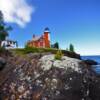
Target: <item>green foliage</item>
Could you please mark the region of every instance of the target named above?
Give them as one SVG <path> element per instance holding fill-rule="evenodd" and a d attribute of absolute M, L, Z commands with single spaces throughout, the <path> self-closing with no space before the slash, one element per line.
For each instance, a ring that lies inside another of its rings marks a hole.
<path fill-rule="evenodd" d="M 37 48 L 31 47 L 30 48 L 27 44 L 24 49 L 26 50 L 24 50 L 25 54 L 30 53 L 39 52 L 39 49 Z"/>
<path fill-rule="evenodd" d="M 49 52 L 55 54 L 57 51 L 57 49 L 51 48 L 42 48 L 30 47 L 27 45 L 26 44 L 25 48 L 21 48 L 13 49 L 11 50 L 18 54 L 22 54 L 35 53 L 44 53 Z"/>
<path fill-rule="evenodd" d="M 53 48 L 59 49 L 59 43 L 57 42 L 53 44 L 52 47 Z"/>
<path fill-rule="evenodd" d="M 4 47 L 0 47 L 0 53 L 4 52 L 5 50 L 5 48 Z"/>
<path fill-rule="evenodd" d="M 61 60 L 61 59 L 63 55 L 63 54 L 68 55 L 68 56 L 74 58 L 72 57 L 76 57 L 76 54 L 73 52 L 68 51 L 64 50 L 60 50 L 52 48 L 40 48 L 30 47 L 26 45 L 25 48 L 23 48 L 11 49 L 12 52 L 13 50 L 15 54 L 21 55 L 25 55 L 29 53 L 48 53 L 55 54 L 55 55 L 54 59 Z"/>
<path fill-rule="evenodd" d="M 63 55 L 61 50 L 58 50 L 56 54 L 55 55 L 55 60 L 61 60 L 61 59 Z"/>
<path fill-rule="evenodd" d="M 58 49 L 52 48 L 38 48 L 44 52 L 48 52 L 55 53 L 57 50 Z"/>
<path fill-rule="evenodd" d="M 2 12 L 0 10 L 0 25 L 5 23 L 4 22 L 4 21 Z"/>
<path fill-rule="evenodd" d="M 21 55 L 25 55 L 25 49 L 21 48 L 16 48 L 18 49 L 11 49 L 11 51 L 15 54 Z"/>
<path fill-rule="evenodd" d="M 2 33 L 4 32 L 1 33 L 0 31 L 0 41 L 2 41 L 6 39 L 7 33 Z"/>
<path fill-rule="evenodd" d="M 74 45 L 70 44 L 69 49 L 70 52 L 75 52 L 74 47 Z"/>
<path fill-rule="evenodd" d="M 24 50 L 25 48 L 25 53 L 32 53 L 37 52 L 41 53 L 46 52 L 56 53 L 57 49 L 53 48 L 43 48 L 31 47 L 27 45 L 26 44 Z"/>
<path fill-rule="evenodd" d="M 55 48 L 59 49 L 59 43 L 57 42 L 53 45 L 55 45 Z"/>
<path fill-rule="evenodd" d="M 7 26 L 4 22 L 3 17 L 3 15 L 1 11 L 0 12 L 0 45 L 1 47 L 1 42 L 6 39 L 6 38 L 8 35 L 8 31 L 11 30 L 12 30 L 12 28 Z"/>

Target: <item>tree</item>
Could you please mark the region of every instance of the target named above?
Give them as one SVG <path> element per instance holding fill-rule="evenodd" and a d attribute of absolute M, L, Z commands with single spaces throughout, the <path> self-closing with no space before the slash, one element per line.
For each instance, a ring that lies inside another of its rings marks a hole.
<path fill-rule="evenodd" d="M 74 47 L 74 45 L 72 44 L 70 44 L 69 49 L 70 52 L 75 52 Z"/>
<path fill-rule="evenodd" d="M 0 12 L 0 48 L 1 46 L 2 41 L 4 41 L 8 35 L 8 31 L 13 29 L 9 26 L 9 28 L 4 22 L 3 15 L 1 11 Z"/>
<path fill-rule="evenodd" d="M 57 41 L 54 45 L 54 49 L 55 48 L 59 49 L 59 43 Z"/>

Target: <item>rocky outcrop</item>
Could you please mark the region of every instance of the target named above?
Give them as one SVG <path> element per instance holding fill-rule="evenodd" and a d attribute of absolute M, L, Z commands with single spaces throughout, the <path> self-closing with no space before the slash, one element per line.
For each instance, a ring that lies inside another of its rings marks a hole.
<path fill-rule="evenodd" d="M 85 63 L 89 65 L 98 65 L 98 63 L 97 62 L 93 60 L 88 59 L 83 61 L 85 62 Z"/>
<path fill-rule="evenodd" d="M 62 50 L 62 52 L 64 55 L 72 58 L 81 59 L 81 58 L 80 54 L 77 54 L 77 53 L 64 50 Z"/>
<path fill-rule="evenodd" d="M 6 60 L 4 58 L 0 57 L 0 70 L 1 70 L 5 67 L 6 63 Z"/>
<path fill-rule="evenodd" d="M 65 69 L 66 70 L 69 68 L 71 68 L 75 71 L 79 72 L 80 71 L 79 62 L 80 64 L 81 60 L 76 59 L 65 56 L 63 56 L 61 60 L 57 60 L 53 59 L 55 58 L 55 55 L 51 54 L 52 55 L 47 55 L 43 56 L 40 60 L 41 66 L 42 69 L 43 67 L 43 70 L 48 70 L 54 67 L 61 68 Z"/>
<path fill-rule="evenodd" d="M 99 80 L 91 70 L 89 70 L 87 64 L 78 59 L 71 58 L 66 56 L 63 56 L 61 60 L 56 60 L 54 59 L 54 55 L 50 54 L 32 54 L 32 53 L 25 56 L 17 56 L 9 57 L 8 61 L 7 59 L 7 64 L 5 68 L 11 68 L 9 72 L 6 72 L 10 74 L 6 74 L 5 72 L 5 76 L 8 75 L 6 76 L 4 82 L 3 80 L 1 85 L 0 83 L 0 92 L 1 100 L 100 100 L 100 95 L 99 97 L 100 92 L 99 85 Z M 1 79 L 0 81 L 1 83 Z"/>

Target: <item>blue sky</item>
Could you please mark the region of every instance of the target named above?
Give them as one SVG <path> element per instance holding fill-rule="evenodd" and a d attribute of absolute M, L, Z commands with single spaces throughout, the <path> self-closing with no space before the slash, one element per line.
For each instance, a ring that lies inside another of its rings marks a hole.
<path fill-rule="evenodd" d="M 24 46 L 24 45 L 27 41 L 31 39 L 33 34 L 40 35 L 43 33 L 45 27 L 49 27 L 50 31 L 51 31 L 50 36 L 51 34 L 51 43 L 58 42 L 59 42 L 60 46 L 60 48 L 66 49 L 69 45 L 70 43 L 74 44 L 76 51 L 77 52 L 83 55 L 91 55 L 100 54 L 100 44 L 99 46 L 100 40 L 100 0 L 28 0 L 24 0 L 27 4 L 29 6 L 34 10 L 30 15 L 30 20 L 25 20 L 28 22 L 23 24 L 25 24 L 26 25 L 20 24 L 15 22 L 15 23 L 8 21 L 7 23 L 13 27 L 13 31 L 11 32 L 10 33 L 10 39 L 16 40 L 19 42 L 19 46 Z M 27 16 L 26 19 L 28 18 Z M 22 13 L 24 13 L 23 11 Z M 24 15 L 25 17 L 25 14 Z M 24 27 L 21 27 L 22 26 Z"/>

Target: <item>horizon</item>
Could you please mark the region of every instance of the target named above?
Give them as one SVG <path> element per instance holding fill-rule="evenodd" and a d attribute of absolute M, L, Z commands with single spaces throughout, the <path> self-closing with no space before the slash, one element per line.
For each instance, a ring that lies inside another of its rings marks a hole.
<path fill-rule="evenodd" d="M 75 51 L 80 54 L 83 55 L 100 55 L 100 49 L 99 45 L 100 39 L 99 40 L 100 34 L 100 5 L 100 1 L 98 0 L 58 0 L 60 1 L 56 0 L 0 0 L 0 9 L 3 13 L 5 22 L 13 27 L 13 29 L 10 33 L 9 31 L 9 38 L 13 40 L 17 40 L 19 44 L 19 47 L 24 47 L 24 46 L 27 41 L 32 39 L 32 36 L 33 34 L 41 36 L 39 35 L 43 34 L 43 32 L 45 27 L 49 27 L 50 31 L 51 44 L 57 42 L 59 43 L 61 49 L 65 49 L 68 48 L 70 43 L 72 43 L 75 47 Z M 8 4 L 7 6 L 5 2 L 9 3 Z"/>

